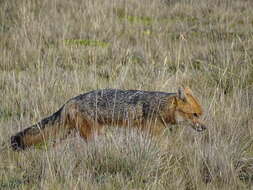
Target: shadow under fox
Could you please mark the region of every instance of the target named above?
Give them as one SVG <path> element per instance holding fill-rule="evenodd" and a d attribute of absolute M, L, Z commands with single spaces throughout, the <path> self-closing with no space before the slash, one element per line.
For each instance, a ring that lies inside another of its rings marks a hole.
<path fill-rule="evenodd" d="M 141 130 L 145 130 L 153 134 L 160 133 L 168 125 L 175 124 L 179 122 L 186 122 L 197 131 L 202 131 L 207 128 L 199 119 L 203 112 L 198 100 L 193 95 L 189 88 L 184 89 L 180 88 L 177 93 L 172 93 L 152 91 L 128 90 L 110 89 L 96 90 L 85 93 L 68 100 L 59 110 L 48 117 L 43 119 L 38 123 L 27 128 L 11 137 L 11 145 L 14 150 L 20 150 L 44 141 L 50 138 L 63 138 L 67 137 L 73 129 L 76 129 L 85 140 L 90 140 L 97 134 L 99 134 L 101 129 L 107 125 L 130 127 L 135 127 Z"/>

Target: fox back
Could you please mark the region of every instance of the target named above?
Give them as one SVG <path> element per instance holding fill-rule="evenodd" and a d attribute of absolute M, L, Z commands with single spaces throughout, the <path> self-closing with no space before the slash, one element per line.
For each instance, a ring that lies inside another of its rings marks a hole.
<path fill-rule="evenodd" d="M 79 107 L 81 112 L 85 115 L 101 123 L 116 122 L 129 121 L 137 119 L 138 120 L 144 120 L 157 115 L 160 112 L 167 107 L 169 103 L 168 99 L 171 97 L 176 95 L 176 93 L 171 93 L 151 91 L 130 90 L 110 89 L 106 89 L 102 90 L 98 90 L 89 92 L 78 96 L 73 99 Z"/>

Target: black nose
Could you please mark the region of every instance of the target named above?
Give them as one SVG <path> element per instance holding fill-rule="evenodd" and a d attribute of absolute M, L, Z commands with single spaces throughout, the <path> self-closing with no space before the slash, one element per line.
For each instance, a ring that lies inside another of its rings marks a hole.
<path fill-rule="evenodd" d="M 22 137 L 18 135 L 14 136 L 12 136 L 11 139 L 11 146 L 14 151 L 23 150 L 25 148 L 22 140 Z"/>

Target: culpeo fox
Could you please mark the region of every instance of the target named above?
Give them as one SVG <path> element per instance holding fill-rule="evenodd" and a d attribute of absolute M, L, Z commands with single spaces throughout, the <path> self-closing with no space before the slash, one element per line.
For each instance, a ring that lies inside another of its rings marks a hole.
<path fill-rule="evenodd" d="M 69 100 L 56 112 L 50 116 L 41 120 L 40 122 L 27 128 L 11 137 L 11 145 L 14 150 L 20 150 L 44 141 L 50 138 L 55 138 L 61 136 L 61 138 L 65 137 L 74 129 L 79 130 L 80 136 L 89 141 L 95 134 L 99 134 L 100 129 L 107 125 L 130 127 L 135 127 L 155 134 L 158 133 L 169 124 L 175 124 L 182 121 L 187 121 L 189 125 L 198 131 L 202 131 L 207 128 L 199 119 L 203 112 L 198 100 L 193 95 L 189 88 L 179 88 L 178 93 L 172 93 L 152 91 L 129 90 L 109 89 L 91 91 L 80 95 Z"/>

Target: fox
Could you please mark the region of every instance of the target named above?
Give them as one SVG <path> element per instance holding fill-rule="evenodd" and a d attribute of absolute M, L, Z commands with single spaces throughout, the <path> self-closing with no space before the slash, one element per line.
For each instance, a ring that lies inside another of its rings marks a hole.
<path fill-rule="evenodd" d="M 101 134 L 101 130 L 106 126 L 131 127 L 136 128 L 154 135 L 159 134 L 167 127 L 183 122 L 199 132 L 203 131 L 208 127 L 199 119 L 203 114 L 203 109 L 198 100 L 193 94 L 190 88 L 184 88 L 180 87 L 177 92 L 173 93 L 154 91 L 131 90 L 111 89 L 101 89 L 95 90 L 81 94 L 68 100 L 59 110 L 35 124 L 17 133 L 10 138 L 11 146 L 14 151 L 22 150 L 40 143 L 42 143 L 51 138 L 54 139 L 60 138 L 62 140 L 66 138 L 73 130 L 77 130 L 80 136 L 86 141 L 93 139 L 95 135 Z"/>

